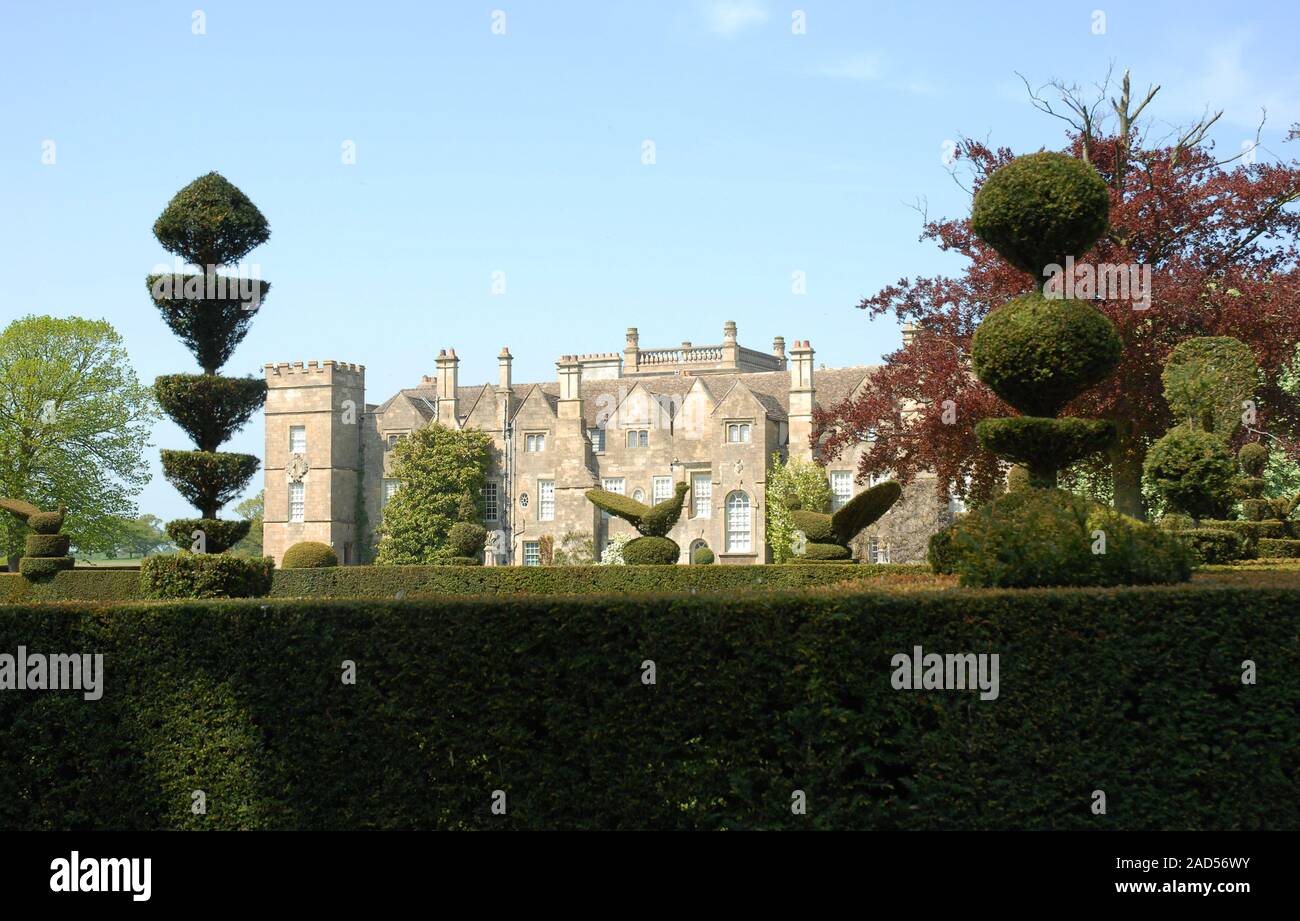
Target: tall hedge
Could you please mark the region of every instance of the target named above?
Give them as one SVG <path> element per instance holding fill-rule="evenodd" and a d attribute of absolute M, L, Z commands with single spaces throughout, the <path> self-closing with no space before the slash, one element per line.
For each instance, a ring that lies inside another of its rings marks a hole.
<path fill-rule="evenodd" d="M 104 697 L 89 703 L 73 692 L 0 694 L 0 827 L 15 829 L 359 828 L 460 829 L 1295 829 L 1300 821 L 1300 683 L 1287 678 L 1300 670 L 1300 590 L 1179 586 L 1141 589 L 885 593 L 835 591 L 718 596 L 331 602 L 237 601 L 117 606 L 110 615 L 89 606 L 8 608 L 0 612 L 0 649 L 104 653 Z M 999 654 L 999 697 L 982 701 L 976 692 L 895 690 L 892 658 L 918 646 L 926 652 Z M 1258 683 L 1241 683 L 1246 658 L 1259 667 Z M 190 811 L 196 788 L 206 793 L 207 815 Z M 1107 793 L 1106 815 L 1091 812 L 1095 789 Z M 793 791 L 805 792 L 807 813 L 791 811 Z M 490 810 L 496 789 L 506 793 L 505 815 Z M 342 682 L 344 660 L 356 665 L 356 684 Z"/>

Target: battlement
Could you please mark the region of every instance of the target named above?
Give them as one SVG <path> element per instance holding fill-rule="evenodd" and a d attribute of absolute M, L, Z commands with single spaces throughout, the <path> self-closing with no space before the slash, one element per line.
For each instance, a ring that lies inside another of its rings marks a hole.
<path fill-rule="evenodd" d="M 269 386 L 291 386 L 301 384 L 300 378 L 307 376 L 319 377 L 325 380 L 312 383 L 333 382 L 334 378 L 350 379 L 349 383 L 360 384 L 364 382 L 365 365 L 332 360 L 318 361 L 312 360 L 305 363 L 301 361 L 293 362 L 267 363 L 264 367 L 267 380 Z"/>

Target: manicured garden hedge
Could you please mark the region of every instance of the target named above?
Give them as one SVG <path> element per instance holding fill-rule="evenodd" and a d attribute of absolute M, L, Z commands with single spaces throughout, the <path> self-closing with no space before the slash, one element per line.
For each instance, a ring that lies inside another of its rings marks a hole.
<path fill-rule="evenodd" d="M 895 574 L 928 571 L 923 565 L 863 565 L 848 563 L 810 567 L 797 565 L 739 566 L 680 566 L 643 565 L 552 567 L 398 566 L 375 566 L 301 570 L 278 570 L 274 575 L 272 597 L 383 598 L 459 595 L 574 594 L 652 592 L 728 592 L 740 589 L 774 589 L 829 585 L 850 580 L 867 580 Z"/>
<path fill-rule="evenodd" d="M 138 569 L 102 570 L 82 568 L 62 571 L 50 578 L 37 581 L 29 580 L 18 574 L 0 573 L 0 603 L 71 601 L 116 601 L 137 600 L 143 597 Z"/>
<path fill-rule="evenodd" d="M 321 602 L 261 600 L 0 609 L 0 650 L 103 653 L 106 675 L 102 700 L 87 702 L 76 692 L 0 693 L 0 827 L 13 829 L 106 828 L 451 828 L 1294 829 L 1300 826 L 1299 589 L 1183 587 L 891 593 L 833 590 L 725 595 Z M 891 658 L 917 646 L 927 652 L 1000 654 L 999 697 L 981 701 L 977 692 L 894 690 Z M 1244 659 L 1258 663 L 1258 684 L 1240 683 Z M 1091 814 L 1093 790 L 1106 792 L 1107 815 Z M 356 685 L 340 682 L 343 660 L 356 662 Z M 791 794 L 806 793 L 807 815 L 791 814 Z M 190 812 L 195 789 L 206 793 L 207 815 Z M 495 789 L 507 793 L 505 816 L 490 811 Z M 642 683 L 646 659 L 655 662 L 655 684 Z"/>

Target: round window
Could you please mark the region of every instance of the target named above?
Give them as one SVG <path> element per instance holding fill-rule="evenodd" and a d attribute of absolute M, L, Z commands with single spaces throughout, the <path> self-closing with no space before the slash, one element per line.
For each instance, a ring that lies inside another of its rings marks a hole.
<path fill-rule="evenodd" d="M 520 494 L 519 501 L 521 507 L 526 508 L 529 503 L 529 496 L 527 492 L 525 492 Z"/>

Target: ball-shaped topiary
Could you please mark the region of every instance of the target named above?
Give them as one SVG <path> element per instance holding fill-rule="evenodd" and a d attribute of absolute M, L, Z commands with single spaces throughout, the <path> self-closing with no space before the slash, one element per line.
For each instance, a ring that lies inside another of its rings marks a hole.
<path fill-rule="evenodd" d="M 1117 513 L 1109 508 L 1058 489 L 1029 488 L 1005 494 L 964 517 L 953 526 L 952 545 L 955 569 L 964 587 L 1100 586 L 1181 582 L 1189 578 L 1193 561 L 1190 550 L 1175 534 Z"/>
<path fill-rule="evenodd" d="M 460 521 L 450 527 L 448 535 L 448 546 L 456 557 L 481 560 L 484 554 L 487 534 L 486 528 L 479 524 L 467 521 Z"/>
<path fill-rule="evenodd" d="M 715 556 L 712 550 L 706 546 L 696 548 L 692 556 L 692 563 L 698 565 L 708 565 L 715 563 Z"/>
<path fill-rule="evenodd" d="M 314 568 L 334 567 L 338 565 L 338 557 L 332 547 L 322 542 L 304 541 L 292 545 L 285 553 L 281 564 L 283 569 Z"/>
<path fill-rule="evenodd" d="M 1267 447 L 1257 442 L 1249 442 L 1240 448 L 1237 455 L 1239 464 L 1243 473 L 1250 478 L 1258 478 L 1262 477 L 1269 458 L 1269 452 Z"/>
<path fill-rule="evenodd" d="M 1177 427 L 1158 440 L 1148 452 L 1144 465 L 1145 474 L 1174 510 L 1189 514 L 1195 519 L 1225 517 L 1233 502 L 1236 470 L 1234 460 L 1222 438 L 1212 433 Z"/>
<path fill-rule="evenodd" d="M 628 542 L 623 549 L 623 558 L 627 565 L 669 565 L 677 563 L 681 553 L 679 545 L 670 539 L 662 536 L 643 536 Z"/>
<path fill-rule="evenodd" d="M 988 314 L 974 333 L 972 344 L 972 368 L 978 377 L 1005 401 L 1028 416 L 1052 417 L 1074 397 L 1108 377 L 1121 358 L 1123 343 L 1110 320 L 1082 300 L 1048 298 L 1036 291 L 1015 299 Z"/>
<path fill-rule="evenodd" d="M 1108 222 L 1109 194 L 1105 182 L 1090 164 L 1058 152 L 1042 152 L 1019 157 L 996 170 L 983 184 L 974 200 L 971 223 L 973 231 L 1012 265 L 1042 279 L 1049 264 L 1063 265 L 1066 256 L 1082 256 L 1104 233 Z"/>

